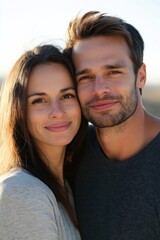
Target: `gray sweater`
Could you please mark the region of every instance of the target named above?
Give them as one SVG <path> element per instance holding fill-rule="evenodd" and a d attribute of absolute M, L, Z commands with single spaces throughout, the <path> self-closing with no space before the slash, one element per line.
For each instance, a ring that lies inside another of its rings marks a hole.
<path fill-rule="evenodd" d="M 67 213 L 62 204 L 58 203 L 57 202 L 53 193 L 43 182 L 21 169 L 14 169 L 6 175 L 0 178 L 0 240 L 81 240 L 79 233 L 75 228 L 72 223 Z"/>

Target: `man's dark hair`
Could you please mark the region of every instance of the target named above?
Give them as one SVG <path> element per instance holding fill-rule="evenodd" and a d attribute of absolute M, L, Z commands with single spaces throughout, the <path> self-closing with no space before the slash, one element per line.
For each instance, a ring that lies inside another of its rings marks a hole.
<path fill-rule="evenodd" d="M 66 48 L 65 50 L 70 56 L 71 57 L 73 46 L 80 40 L 86 39 L 91 37 L 100 36 L 122 36 L 125 40 L 128 46 L 130 53 L 130 57 L 133 63 L 135 75 L 137 75 L 139 69 L 143 63 L 143 59 L 144 43 L 142 37 L 136 28 L 122 19 L 117 17 L 107 15 L 103 13 L 101 13 L 97 11 L 90 11 L 81 16 L 79 15 L 74 19 L 70 22 L 67 31 Z"/>

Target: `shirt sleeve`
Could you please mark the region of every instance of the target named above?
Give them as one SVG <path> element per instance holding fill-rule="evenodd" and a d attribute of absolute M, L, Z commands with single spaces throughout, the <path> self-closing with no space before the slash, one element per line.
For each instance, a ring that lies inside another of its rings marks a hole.
<path fill-rule="evenodd" d="M 24 240 L 30 239 L 35 240 L 56 240 L 60 239 L 59 234 L 59 230 L 58 225 L 62 224 L 60 220 L 60 214 L 58 209 L 57 202 L 53 194 L 48 187 L 43 184 L 32 183 L 26 182 L 26 184 L 21 183 L 15 184 L 9 184 L 5 183 L 1 184 L 0 191 L 0 228 L 1 236 L 3 240 L 9 239 Z"/>

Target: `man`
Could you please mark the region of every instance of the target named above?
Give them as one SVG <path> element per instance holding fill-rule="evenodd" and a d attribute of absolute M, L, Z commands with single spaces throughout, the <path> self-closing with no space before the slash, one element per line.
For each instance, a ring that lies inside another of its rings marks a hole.
<path fill-rule="evenodd" d="M 146 67 L 143 61 L 144 42 L 138 31 L 131 25 L 116 17 L 108 16 L 99 12 L 88 12 L 82 16 L 78 16 L 69 24 L 66 51 L 71 56 L 75 66 L 78 94 L 83 113 L 89 122 L 95 125 L 90 127 L 86 151 L 78 170 L 75 189 L 76 204 L 82 239 L 89 240 L 147 240 L 160 239 L 160 120 L 152 116 L 144 109 L 141 97 L 142 91 L 146 81 Z"/>

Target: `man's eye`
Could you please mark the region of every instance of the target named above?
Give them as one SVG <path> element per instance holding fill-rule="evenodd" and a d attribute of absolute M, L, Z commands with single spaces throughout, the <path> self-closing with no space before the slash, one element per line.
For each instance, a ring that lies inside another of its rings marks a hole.
<path fill-rule="evenodd" d="M 87 75 L 85 76 L 83 76 L 78 78 L 78 83 L 80 81 L 87 80 L 91 80 L 95 77 Z"/>
<path fill-rule="evenodd" d="M 122 71 L 115 70 L 113 71 L 112 71 L 108 74 L 110 75 L 114 75 L 122 73 L 120 72 Z"/>
<path fill-rule="evenodd" d="M 38 103 L 36 104 L 40 103 L 44 103 L 46 101 L 44 99 L 38 98 L 39 99 L 34 99 L 32 102 L 32 104 L 35 104 Z"/>

